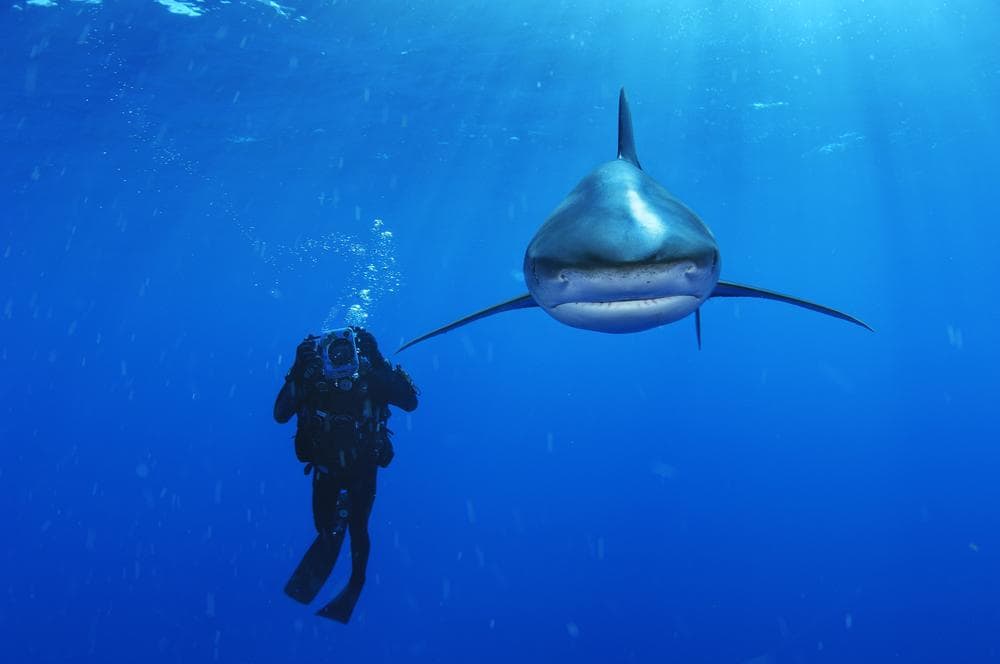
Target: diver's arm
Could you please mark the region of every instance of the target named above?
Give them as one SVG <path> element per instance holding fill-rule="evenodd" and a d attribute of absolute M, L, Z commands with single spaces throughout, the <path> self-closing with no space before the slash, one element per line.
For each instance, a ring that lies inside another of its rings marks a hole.
<path fill-rule="evenodd" d="M 312 367 L 321 361 L 316 353 L 316 337 L 308 334 L 296 349 L 295 360 L 275 401 L 273 412 L 275 420 L 282 424 L 288 422 L 298 410 L 302 402 L 303 388 L 304 381 L 309 377 L 311 372 L 318 370 Z"/>
<path fill-rule="evenodd" d="M 408 412 L 412 412 L 417 408 L 418 402 L 417 396 L 419 392 L 410 377 L 401 366 L 397 365 L 391 374 L 391 378 L 389 382 L 388 397 L 387 401 L 391 404 L 399 407 Z"/>
<path fill-rule="evenodd" d="M 361 328 L 355 328 L 358 335 L 359 349 L 370 364 L 369 387 L 374 393 L 377 399 L 398 407 L 408 412 L 415 410 L 417 406 L 417 396 L 418 392 L 408 374 L 398 364 L 394 369 L 390 362 L 379 351 L 376 339 L 370 332 Z"/>
<path fill-rule="evenodd" d="M 295 381 L 291 377 L 287 377 L 283 386 L 279 392 L 276 399 L 273 410 L 274 418 L 277 422 L 283 424 L 289 421 L 296 412 L 298 408 L 298 392 Z"/>
<path fill-rule="evenodd" d="M 373 367 L 370 380 L 372 389 L 377 393 L 379 398 L 408 412 L 415 410 L 418 404 L 417 396 L 418 392 L 408 374 L 398 365 L 393 369 L 391 364 L 381 357 L 377 365 Z"/>

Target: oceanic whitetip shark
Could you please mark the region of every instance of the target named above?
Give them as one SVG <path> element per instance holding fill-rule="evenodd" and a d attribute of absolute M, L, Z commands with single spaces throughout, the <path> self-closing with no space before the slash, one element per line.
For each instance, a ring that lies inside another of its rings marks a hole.
<path fill-rule="evenodd" d="M 723 297 L 750 297 L 776 300 L 823 313 L 872 330 L 867 324 L 845 313 L 812 302 L 771 291 L 720 280 L 720 253 L 712 233 L 697 215 L 641 169 L 636 151 L 629 108 L 623 87 L 619 95 L 618 158 L 595 168 L 574 188 L 544 222 L 526 249 L 522 271 L 529 292 L 462 318 L 405 343 L 399 350 L 488 316 L 517 309 L 539 307 L 560 322 L 578 328 L 613 333 L 636 332 L 671 323 L 694 312 L 699 348 L 701 344 L 700 306 L 708 299 Z"/>

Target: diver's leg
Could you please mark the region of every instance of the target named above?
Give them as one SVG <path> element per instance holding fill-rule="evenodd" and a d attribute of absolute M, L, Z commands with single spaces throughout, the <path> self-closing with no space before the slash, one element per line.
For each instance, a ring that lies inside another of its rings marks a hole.
<path fill-rule="evenodd" d="M 349 620 L 365 582 L 367 564 L 370 551 L 370 538 L 368 530 L 368 523 L 375 497 L 376 483 L 376 470 L 374 465 L 371 469 L 367 469 L 352 481 L 348 490 L 350 501 L 350 515 L 348 519 L 351 543 L 352 572 L 347 585 L 333 600 L 319 611 L 317 615 L 330 618 L 346 624 Z"/>
<path fill-rule="evenodd" d="M 339 516 L 337 502 L 342 486 L 334 476 L 318 472 L 314 478 L 312 503 L 314 523 L 318 533 L 312 544 L 286 584 L 284 591 L 292 598 L 306 605 L 313 600 L 331 573 L 338 557 L 343 543 L 346 527 L 345 520 Z"/>
<path fill-rule="evenodd" d="M 366 579 L 366 571 L 370 550 L 369 521 L 375 498 L 376 488 L 376 471 L 374 466 L 352 486 L 352 510 L 349 522 L 351 545 L 352 567 L 350 582 L 361 587 Z"/>

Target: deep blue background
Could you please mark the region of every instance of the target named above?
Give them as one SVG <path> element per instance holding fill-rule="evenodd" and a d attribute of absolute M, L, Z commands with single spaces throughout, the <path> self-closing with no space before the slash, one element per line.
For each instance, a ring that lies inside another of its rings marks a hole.
<path fill-rule="evenodd" d="M 0 12 L 0 500 L 4 518 L 0 548 L 0 627 L 5 661 L 187 662 L 362 661 L 977 662 L 1000 661 L 1000 426 L 996 425 L 1000 150 L 1000 9 L 995 2 L 660 2 L 464 3 L 332 2 L 283 9 L 256 2 L 198 3 L 199 17 L 176 14 L 153 2 L 27 4 L 7 2 Z M 542 220 L 588 169 L 614 156 L 617 89 L 628 88 L 643 167 L 701 215 L 721 243 L 724 278 L 789 292 L 850 311 L 875 326 L 876 335 L 799 309 L 758 301 L 710 301 L 703 310 L 705 349 L 698 353 L 690 321 L 635 335 L 609 336 L 563 327 L 538 310 L 509 313 L 427 342 L 399 356 L 423 391 L 419 410 L 394 417 L 398 458 L 380 478 L 369 583 L 349 627 L 319 620 L 280 591 L 312 535 L 308 484 L 269 408 L 297 341 L 358 287 L 344 254 L 303 246 L 334 232 L 370 244 L 374 218 L 392 231 L 402 287 L 377 298 L 368 323 L 386 346 L 524 290 L 518 272 L 524 247 Z"/>

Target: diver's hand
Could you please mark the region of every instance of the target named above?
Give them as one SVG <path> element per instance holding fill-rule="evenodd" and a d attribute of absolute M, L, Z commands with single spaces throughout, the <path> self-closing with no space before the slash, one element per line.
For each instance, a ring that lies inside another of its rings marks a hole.
<path fill-rule="evenodd" d="M 319 337 L 315 335 L 307 335 L 298 345 L 296 351 L 296 357 L 297 361 L 303 359 L 310 359 L 317 356 L 316 344 Z"/>
<path fill-rule="evenodd" d="M 368 331 L 360 327 L 354 328 L 358 345 L 359 354 L 367 359 L 373 368 L 377 368 L 381 367 L 385 364 L 385 360 L 378 348 L 377 342 L 374 336 Z"/>
<path fill-rule="evenodd" d="M 308 380 L 314 377 L 320 368 L 321 370 L 322 360 L 316 348 L 317 336 L 309 335 L 296 347 L 296 357 L 292 368 L 288 376 L 296 380 Z"/>

